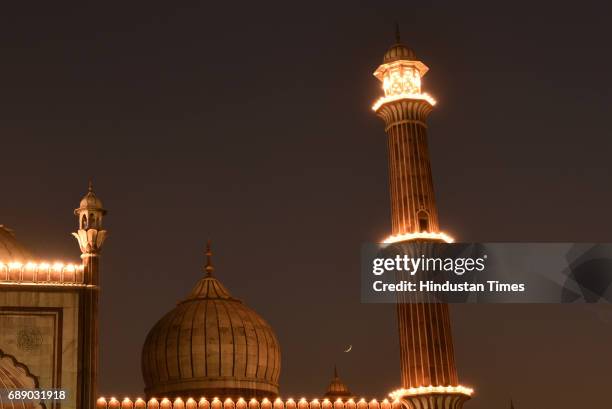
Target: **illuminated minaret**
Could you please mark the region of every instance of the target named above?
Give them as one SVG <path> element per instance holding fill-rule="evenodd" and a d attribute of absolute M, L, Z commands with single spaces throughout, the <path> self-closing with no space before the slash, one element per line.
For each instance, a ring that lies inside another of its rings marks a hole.
<path fill-rule="evenodd" d="M 94 407 L 97 396 L 98 364 L 98 311 L 99 289 L 99 260 L 101 248 L 108 233 L 103 228 L 103 218 L 106 213 L 101 201 L 94 192 L 90 181 L 88 191 L 80 202 L 79 208 L 75 209 L 74 213 L 77 217 L 78 223 L 78 230 L 73 235 L 77 240 L 80 248 L 86 287 L 82 299 L 81 313 L 79 315 L 79 329 L 82 333 L 78 366 L 79 373 L 83 374 L 77 397 L 77 407 L 87 409 Z"/>
<path fill-rule="evenodd" d="M 373 75 L 381 81 L 384 94 L 373 106 L 373 110 L 384 120 L 388 146 L 392 234 L 386 239 L 385 243 L 412 242 L 424 243 L 453 241 L 440 230 L 436 206 L 427 137 L 427 119 L 435 103 L 433 98 L 421 90 L 421 80 L 428 70 L 427 66 L 417 59 L 415 53 L 401 43 L 397 29 L 396 42 L 384 55 L 383 64 L 376 69 Z M 460 408 L 472 391 L 459 385 L 455 362 L 448 304 L 410 302 L 408 297 L 398 298 L 397 308 L 400 348 L 402 389 L 395 392 L 394 396 L 401 399 L 410 408 L 430 409 L 435 408 Z"/>

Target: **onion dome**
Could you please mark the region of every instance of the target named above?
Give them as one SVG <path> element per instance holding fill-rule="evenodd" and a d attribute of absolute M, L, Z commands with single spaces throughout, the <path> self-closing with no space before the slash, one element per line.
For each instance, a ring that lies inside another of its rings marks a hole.
<path fill-rule="evenodd" d="M 334 366 L 334 376 L 331 381 L 325 394 L 325 397 L 332 401 L 339 399 L 346 400 L 354 397 L 349 389 L 338 376 L 337 366 Z"/>
<path fill-rule="evenodd" d="M 413 61 L 417 59 L 414 51 L 403 44 L 401 42 L 399 29 L 399 25 L 396 25 L 396 43 L 388 49 L 383 58 L 383 64 L 385 64 L 400 60 L 408 60 Z"/>
<path fill-rule="evenodd" d="M 217 278 L 212 275 L 214 269 L 211 262 L 210 243 L 207 249 L 206 274 L 195 286 L 187 298 L 181 301 L 152 328 L 145 341 L 142 353 L 142 371 L 145 384 L 145 393 L 148 398 L 173 398 L 180 397 L 234 399 L 242 398 L 272 399 L 278 397 L 278 383 L 281 359 L 279 343 L 270 325 L 254 311 L 239 300 L 233 297 Z"/>
<path fill-rule="evenodd" d="M 17 261 L 24 262 L 32 260 L 32 256 L 30 252 L 16 240 L 14 231 L 0 224 L 0 262 L 8 262 Z"/>
<path fill-rule="evenodd" d="M 100 200 L 94 192 L 92 183 L 90 180 L 88 188 L 88 192 L 85 195 L 80 202 L 79 208 L 75 210 L 75 214 L 78 214 L 79 211 L 86 210 L 95 210 L 100 211 L 104 214 L 106 214 L 106 210 L 103 207 L 102 201 Z"/>

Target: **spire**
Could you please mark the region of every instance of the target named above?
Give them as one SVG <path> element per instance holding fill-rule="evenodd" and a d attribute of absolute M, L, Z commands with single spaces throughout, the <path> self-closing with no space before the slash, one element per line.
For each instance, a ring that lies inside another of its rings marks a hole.
<path fill-rule="evenodd" d="M 395 24 L 395 39 L 397 44 L 399 44 L 401 42 L 400 33 L 399 23 L 397 21 Z"/>
<path fill-rule="evenodd" d="M 209 239 L 207 242 L 206 250 L 205 255 L 206 253 L 206 262 L 205 269 L 207 278 L 208 277 L 212 276 L 212 274 L 214 270 L 214 268 L 212 264 L 212 257 L 211 242 Z"/>
<path fill-rule="evenodd" d="M 88 184 L 88 192 L 93 193 L 93 183 L 92 179 L 89 179 Z"/>
<path fill-rule="evenodd" d="M 338 366 L 334 365 L 334 375 L 328 387 L 325 397 L 333 401 L 339 398 L 345 400 L 353 397 L 352 393 L 343 381 L 339 378 L 338 373 L 337 367 Z"/>

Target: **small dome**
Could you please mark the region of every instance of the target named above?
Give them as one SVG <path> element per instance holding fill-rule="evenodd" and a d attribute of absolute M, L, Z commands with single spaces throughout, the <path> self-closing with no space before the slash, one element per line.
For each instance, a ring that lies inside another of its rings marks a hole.
<path fill-rule="evenodd" d="M 5 262 L 17 261 L 24 262 L 32 260 L 32 254 L 23 246 L 17 241 L 13 231 L 3 225 L 0 225 L 0 261 Z"/>
<path fill-rule="evenodd" d="M 400 60 L 408 60 L 412 61 L 416 60 L 416 56 L 415 52 L 411 49 L 400 43 L 397 43 L 388 49 L 384 56 L 383 60 L 383 64 L 389 63 Z"/>
<path fill-rule="evenodd" d="M 206 269 L 207 275 L 199 281 L 186 299 L 182 301 L 156 324 L 148 334 L 142 352 L 142 370 L 145 383 L 145 393 L 148 398 L 204 397 L 233 398 L 274 398 L 278 396 L 278 383 L 281 359 L 279 343 L 270 325 L 255 312 L 239 300 L 232 297 L 226 288 L 212 274 L 213 268 L 209 261 Z"/>
<path fill-rule="evenodd" d="M 344 400 L 349 399 L 354 397 L 349 389 L 338 376 L 338 372 L 336 367 L 334 367 L 334 376 L 328 387 L 325 397 L 331 400 L 335 400 L 339 398 Z"/>
<path fill-rule="evenodd" d="M 103 206 L 101 200 L 92 192 L 88 192 L 83 198 L 80 202 L 80 208 L 92 208 L 94 209 L 103 208 Z"/>
<path fill-rule="evenodd" d="M 78 210 L 88 209 L 95 210 L 100 210 L 104 213 L 106 212 L 103 207 L 102 201 L 98 198 L 93 189 L 92 183 L 90 180 L 89 184 L 88 191 L 82 199 L 81 199 Z"/>

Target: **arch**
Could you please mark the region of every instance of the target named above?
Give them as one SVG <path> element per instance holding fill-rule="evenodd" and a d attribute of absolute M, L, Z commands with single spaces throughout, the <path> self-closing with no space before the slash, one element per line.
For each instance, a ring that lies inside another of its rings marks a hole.
<path fill-rule="evenodd" d="M 429 232 L 430 228 L 430 219 L 429 215 L 426 211 L 422 210 L 420 210 L 417 214 L 418 232 Z"/>
<path fill-rule="evenodd" d="M 15 357 L 0 350 L 0 388 L 5 389 L 39 389 L 38 378 L 30 372 L 29 368 L 23 363 L 18 361 Z M 0 393 L 0 408 L 7 409 L 46 409 L 44 403 L 38 403 L 19 400 L 6 400 Z"/>

